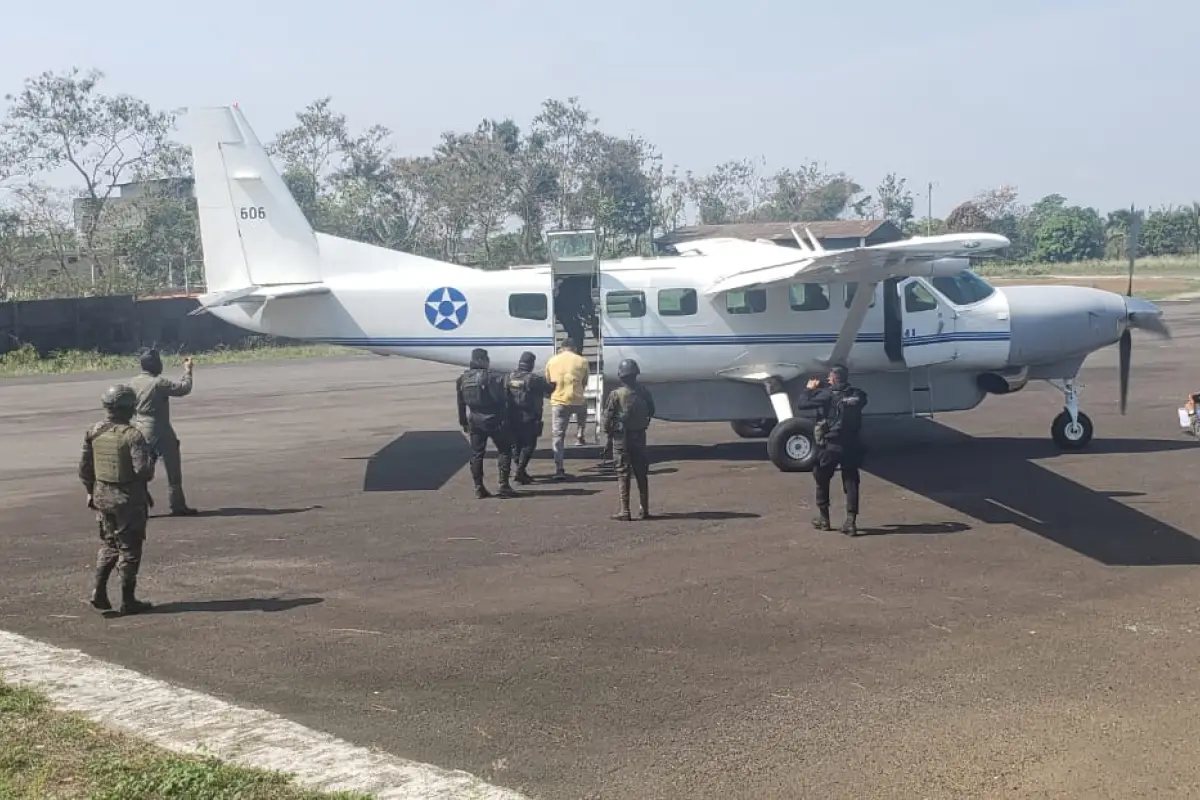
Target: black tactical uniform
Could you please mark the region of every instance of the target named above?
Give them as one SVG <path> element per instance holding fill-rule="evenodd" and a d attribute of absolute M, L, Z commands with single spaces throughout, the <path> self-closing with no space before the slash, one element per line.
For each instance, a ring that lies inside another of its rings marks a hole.
<path fill-rule="evenodd" d="M 516 467 L 516 480 L 524 485 L 533 482 L 526 470 L 544 428 L 543 419 L 544 402 L 553 392 L 554 384 L 532 371 L 536 360 L 535 354 L 525 351 L 520 358 L 517 370 L 508 375 L 508 382 L 512 451 L 512 457 Z"/>
<path fill-rule="evenodd" d="M 818 410 L 818 420 L 815 433 L 818 449 L 817 461 L 813 473 L 816 484 L 816 500 L 819 516 L 812 521 L 817 530 L 831 530 L 829 518 L 830 485 L 834 472 L 841 466 L 843 486 L 846 498 L 846 517 L 840 531 L 852 536 L 857 535 L 856 519 L 859 511 L 860 470 L 865 456 L 865 448 L 860 437 L 862 413 L 868 402 L 868 396 L 864 391 L 849 385 L 847 368 L 839 365 L 832 368 L 829 374 L 829 386 L 809 388 L 798 404 L 799 410 Z"/>
<path fill-rule="evenodd" d="M 642 519 L 650 519 L 648 477 L 649 465 L 646 447 L 646 431 L 655 412 L 654 400 L 650 392 L 636 380 L 641 370 L 635 360 L 625 359 L 618 366 L 618 376 L 622 384 L 607 397 L 603 413 L 603 429 L 611 435 L 618 476 L 620 506 L 613 518 L 626 521 L 631 519 L 629 504 L 631 474 L 636 480 L 640 497 Z"/>
<path fill-rule="evenodd" d="M 477 498 L 485 498 L 491 496 L 483 484 L 483 460 L 489 438 L 497 448 L 500 485 L 499 494 L 503 497 L 517 496 L 509 483 L 511 467 L 511 442 L 509 436 L 509 412 L 507 386 L 504 375 L 490 370 L 490 360 L 486 349 L 473 349 L 470 368 L 457 379 L 457 397 L 459 426 L 470 436 L 472 453 L 470 461 L 470 468 Z"/>
<path fill-rule="evenodd" d="M 88 506 L 95 510 L 102 544 L 97 557 L 91 603 L 97 609 L 108 610 L 112 608 L 107 592 L 107 583 L 114 568 L 118 571 L 122 595 L 119 612 L 123 614 L 137 613 L 151 606 L 136 599 L 135 592 L 149 512 L 147 485 L 154 475 L 154 453 L 141 432 L 130 424 L 137 404 L 137 393 L 127 385 L 116 385 L 107 390 L 101 399 L 108 415 L 106 420 L 91 427 L 85 434 L 77 473 L 88 494 Z"/>

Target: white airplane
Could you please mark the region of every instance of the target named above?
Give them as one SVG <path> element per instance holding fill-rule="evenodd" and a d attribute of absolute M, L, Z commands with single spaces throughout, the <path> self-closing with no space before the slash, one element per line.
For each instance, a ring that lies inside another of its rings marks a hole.
<path fill-rule="evenodd" d="M 810 376 L 823 376 L 834 362 L 848 366 L 853 383 L 870 393 L 868 416 L 917 415 L 974 409 L 987 394 L 1013 394 L 1032 380 L 1045 380 L 1064 392 L 1065 406 L 1051 423 L 1051 437 L 1063 449 L 1082 449 L 1093 436 L 1093 423 L 1080 409 L 1076 376 L 1088 354 L 1120 341 L 1122 414 L 1127 396 L 1131 328 L 1144 328 L 1169 337 L 1159 308 L 1144 300 L 1092 288 L 1060 286 L 993 287 L 968 269 L 971 256 L 1010 245 L 1005 237 L 988 233 L 954 234 L 828 251 L 809 232 L 806 240 L 793 229 L 798 248 L 720 237 L 677 244 L 676 255 L 601 261 L 592 230 L 549 233 L 550 264 L 497 271 L 475 269 L 314 232 L 240 110 L 233 106 L 193 109 L 184 118 L 190 125 L 207 294 L 196 313 L 208 312 L 248 331 L 466 367 L 472 348 L 487 348 L 494 369 L 513 370 L 522 351 L 532 351 L 543 364 L 561 339 L 554 317 L 555 286 L 579 282 L 598 299 L 599 335 L 584 344 L 594 369 L 588 388 L 590 418 L 622 359 L 636 359 L 655 395 L 658 418 L 670 421 L 728 421 L 743 438 L 766 437 L 769 457 L 783 471 L 810 471 L 815 459 L 812 419 L 794 415 L 795 401 Z"/>

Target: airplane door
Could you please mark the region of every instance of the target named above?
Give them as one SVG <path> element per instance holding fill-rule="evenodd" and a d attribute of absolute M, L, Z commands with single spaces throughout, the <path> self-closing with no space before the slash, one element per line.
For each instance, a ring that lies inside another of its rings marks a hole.
<path fill-rule="evenodd" d="M 910 278 L 896 285 L 900 298 L 902 325 L 902 350 L 905 364 L 910 368 L 948 362 L 958 358 L 958 345 L 956 337 L 956 312 L 949 307 L 920 279 Z"/>
<path fill-rule="evenodd" d="M 551 265 L 551 274 L 556 293 L 555 350 L 569 334 L 564 322 L 569 321 L 577 331 L 570 336 L 580 339 L 581 353 L 589 362 L 589 378 L 586 390 L 588 420 L 594 422 L 599 419 L 601 402 L 604 396 L 602 318 L 598 303 L 600 292 L 601 261 L 597 233 L 593 229 L 555 230 L 547 233 L 547 242 Z M 593 427 L 593 442 L 599 441 L 597 428 Z M 560 313 L 576 318 L 569 320 L 559 319 Z"/>

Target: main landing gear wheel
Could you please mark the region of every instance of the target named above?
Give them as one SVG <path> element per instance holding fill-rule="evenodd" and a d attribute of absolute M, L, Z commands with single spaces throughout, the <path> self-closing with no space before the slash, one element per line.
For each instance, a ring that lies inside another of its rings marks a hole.
<path fill-rule="evenodd" d="M 767 438 L 777 422 L 773 419 L 757 419 L 755 420 L 736 420 L 731 422 L 731 426 L 735 434 L 742 438 L 750 439 L 763 438 Z"/>
<path fill-rule="evenodd" d="M 1056 445 L 1065 450 L 1079 450 L 1085 448 L 1091 440 L 1094 431 L 1092 422 L 1088 416 L 1082 412 L 1077 413 L 1077 422 L 1072 422 L 1070 415 L 1065 409 L 1053 421 L 1051 428 L 1051 435 Z"/>
<path fill-rule="evenodd" d="M 814 422 L 804 418 L 792 418 L 776 425 L 769 435 L 767 445 L 769 457 L 779 470 L 786 472 L 798 472 L 811 471 L 816 463 L 817 449 L 814 437 Z"/>

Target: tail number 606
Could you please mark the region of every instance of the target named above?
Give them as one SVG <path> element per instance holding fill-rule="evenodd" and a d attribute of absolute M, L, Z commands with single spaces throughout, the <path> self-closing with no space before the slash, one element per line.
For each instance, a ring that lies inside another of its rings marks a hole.
<path fill-rule="evenodd" d="M 241 219 L 257 220 L 266 218 L 266 211 L 264 207 L 241 207 L 239 212 Z"/>

